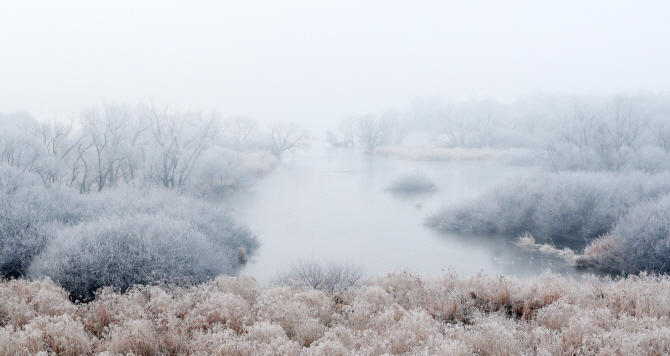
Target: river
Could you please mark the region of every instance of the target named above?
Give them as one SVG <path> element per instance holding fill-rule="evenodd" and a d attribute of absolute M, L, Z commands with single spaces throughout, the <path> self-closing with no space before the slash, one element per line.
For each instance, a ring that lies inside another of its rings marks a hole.
<path fill-rule="evenodd" d="M 280 271 L 299 261 L 352 263 L 361 267 L 368 277 L 401 268 L 424 274 L 433 274 L 452 268 L 465 276 L 480 272 L 525 278 L 536 276 L 548 269 L 560 273 L 574 274 L 579 272 L 562 259 L 524 250 L 515 245 L 516 236 L 476 235 L 445 233 L 423 226 L 424 218 L 441 207 L 476 197 L 497 185 L 535 172 L 538 168 L 513 166 L 486 160 L 417 162 L 382 156 L 371 156 L 351 148 L 314 147 L 306 151 L 285 155 L 276 170 L 251 189 L 234 193 L 224 199 L 234 216 L 258 234 L 261 245 L 241 271 L 264 283 L 269 281 Z M 401 174 L 421 172 L 433 179 L 439 190 L 433 194 L 411 195 L 396 195 L 385 190 L 392 179 Z"/>

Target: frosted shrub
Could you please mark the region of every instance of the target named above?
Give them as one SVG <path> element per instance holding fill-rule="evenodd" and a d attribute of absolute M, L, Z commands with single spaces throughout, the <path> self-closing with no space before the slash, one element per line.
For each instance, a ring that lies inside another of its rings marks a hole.
<path fill-rule="evenodd" d="M 667 195 L 659 200 L 646 202 L 638 205 L 619 221 L 609 235 L 596 241 L 586 248 L 585 255 L 580 262 L 584 265 L 629 272 L 649 271 L 660 272 L 670 272 L 670 195 Z"/>
<path fill-rule="evenodd" d="M 621 217 L 625 215 L 633 206 L 643 201 L 661 196 L 670 192 L 670 173 L 651 175 L 636 173 L 618 175 L 611 173 L 563 173 L 559 174 L 542 174 L 499 187 L 477 199 L 460 205 L 446 208 L 425 219 L 427 224 L 442 230 L 481 233 L 501 233 L 522 234 L 527 232 L 538 238 L 568 238 L 589 240 L 609 232 Z"/>
<path fill-rule="evenodd" d="M 301 261 L 292 265 L 287 271 L 281 272 L 274 278 L 273 284 L 278 285 L 288 285 L 296 287 L 307 287 L 321 290 L 325 292 L 332 293 L 336 292 L 342 294 L 348 289 L 355 286 L 359 282 L 363 275 L 361 268 L 354 265 L 340 264 L 333 262 L 324 265 L 317 262 L 310 262 Z"/>
<path fill-rule="evenodd" d="M 138 214 L 134 216 L 105 218 L 65 228 L 58 232 L 53 241 L 45 251 L 37 257 L 30 269 L 30 275 L 35 279 L 47 275 L 60 284 L 75 297 L 87 300 L 92 298 L 94 290 L 106 286 L 118 287 L 123 291 L 136 284 L 149 284 L 159 282 L 182 284 L 207 281 L 219 274 L 231 272 L 228 251 L 213 244 L 191 224 L 175 220 L 163 215 Z"/>
<path fill-rule="evenodd" d="M 437 188 L 433 181 L 427 176 L 421 173 L 414 173 L 412 174 L 406 174 L 396 177 L 387 188 L 387 190 L 397 193 L 418 193 L 433 192 L 437 190 Z"/>
<path fill-rule="evenodd" d="M 594 240 L 584 249 L 584 253 L 575 258 L 574 263 L 576 267 L 607 269 L 614 270 L 620 267 L 623 257 L 623 252 L 619 243 L 610 235 L 604 235 Z"/>
<path fill-rule="evenodd" d="M 86 201 L 92 218 L 111 215 L 122 216 L 140 214 L 161 214 L 173 219 L 190 223 L 223 253 L 224 249 L 229 256 L 226 260 L 234 271 L 258 246 L 258 241 L 249 229 L 243 225 L 236 223 L 232 217 L 226 212 L 226 208 L 220 204 L 213 204 L 190 197 L 180 195 L 172 191 L 164 189 L 141 189 L 125 187 L 113 190 L 109 190 L 92 196 Z"/>
<path fill-rule="evenodd" d="M 180 195 L 164 189 L 141 189 L 125 187 L 90 195 L 81 195 L 71 190 L 56 188 L 46 188 L 30 174 L 21 175 L 15 168 L 5 167 L 0 180 L 0 271 L 4 277 L 23 276 L 38 255 L 42 261 L 32 268 L 34 278 L 51 275 L 77 297 L 92 298 L 92 292 L 99 287 L 111 285 L 125 289 L 135 283 L 151 283 L 163 280 L 182 284 L 188 278 L 198 283 L 222 273 L 233 274 L 258 246 L 257 238 L 244 226 L 236 223 L 223 207 Z M 156 270 L 135 264 L 141 260 L 161 266 Z M 194 251 L 178 253 L 174 248 L 191 246 Z M 110 267 L 109 274 L 93 270 L 104 266 Z M 162 269 L 172 269 L 176 272 L 168 277 L 169 271 L 157 272 Z M 55 260 L 56 270 L 47 266 Z M 83 268 L 88 268 L 87 273 L 78 273 Z M 138 275 L 132 277 L 133 271 L 138 271 Z M 197 262 L 189 267 L 189 261 Z M 146 252 L 148 257 L 139 257 Z M 61 260 L 66 257 L 74 260 Z"/>
<path fill-rule="evenodd" d="M 75 219 L 69 209 L 72 200 L 71 193 L 66 190 L 45 188 L 39 178 L 33 174 L 25 172 L 21 173 L 16 168 L 0 165 L 0 275 L 7 277 L 15 277 L 22 276 L 34 257 L 47 245 L 51 237 L 46 226 L 55 221 L 70 223 Z"/>
<path fill-rule="evenodd" d="M 257 297 L 260 292 L 260 288 L 257 283 L 254 277 L 243 274 L 240 277 L 220 276 L 215 279 L 212 283 L 221 293 L 231 293 L 240 296 L 250 303 L 254 303 Z"/>

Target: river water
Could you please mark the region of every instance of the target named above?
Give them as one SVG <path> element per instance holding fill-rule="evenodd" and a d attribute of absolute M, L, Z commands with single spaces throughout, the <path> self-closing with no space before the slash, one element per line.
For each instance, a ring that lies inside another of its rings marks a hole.
<path fill-rule="evenodd" d="M 262 283 L 268 282 L 280 271 L 299 261 L 352 263 L 362 267 L 365 275 L 372 276 L 400 268 L 423 274 L 433 274 L 451 268 L 464 275 L 482 272 L 495 275 L 499 274 L 523 278 L 536 276 L 549 269 L 554 272 L 573 274 L 578 272 L 562 259 L 524 250 L 514 244 L 516 236 L 470 235 L 439 232 L 423 225 L 426 216 L 444 206 L 476 197 L 499 184 L 533 173 L 538 168 L 513 166 L 485 160 L 469 161 L 441 161 L 427 162 L 405 161 L 392 157 L 366 155 L 354 148 L 314 147 L 306 151 L 284 156 L 276 170 L 250 190 L 233 193 L 224 200 L 234 216 L 258 234 L 261 246 L 251 257 L 241 272 L 253 276 Z M 439 190 L 433 194 L 397 195 L 384 190 L 399 174 L 421 172 L 433 179 Z"/>

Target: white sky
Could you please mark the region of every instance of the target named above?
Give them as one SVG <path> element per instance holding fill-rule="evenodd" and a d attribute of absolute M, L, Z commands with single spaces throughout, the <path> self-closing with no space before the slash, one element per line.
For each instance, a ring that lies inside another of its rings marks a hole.
<path fill-rule="evenodd" d="M 0 112 L 27 110 L 40 119 L 63 118 L 89 107 L 112 101 L 131 104 L 152 101 L 185 109 L 217 110 L 227 116 L 243 114 L 265 121 L 297 121 L 312 127 L 317 121 L 328 125 L 344 117 L 406 107 L 416 96 L 455 98 L 492 97 L 505 102 L 536 92 L 583 94 L 605 94 L 646 90 L 668 94 L 670 82 L 670 1 L 389 1 L 45 1 L 0 1 Z"/>

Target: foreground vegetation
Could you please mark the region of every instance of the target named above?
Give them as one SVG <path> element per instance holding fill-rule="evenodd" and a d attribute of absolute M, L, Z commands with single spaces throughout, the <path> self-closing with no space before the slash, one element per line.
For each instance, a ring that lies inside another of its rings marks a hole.
<path fill-rule="evenodd" d="M 238 224 L 229 215 L 224 206 L 212 204 L 163 188 L 119 187 L 92 194 L 81 194 L 71 188 L 45 187 L 37 175 L 0 164 L 0 274 L 6 278 L 26 276 L 35 279 L 49 277 L 64 287 L 73 299 L 84 300 L 92 299 L 94 291 L 103 286 L 113 286 L 123 291 L 135 284 L 149 284 L 161 281 L 179 285 L 205 282 L 221 274 L 235 274 L 244 262 L 247 254 L 252 252 L 259 246 L 256 237 L 247 227 Z"/>
<path fill-rule="evenodd" d="M 398 270 L 338 293 L 293 286 L 260 287 L 252 277 L 221 277 L 186 289 L 168 285 L 135 287 L 121 294 L 107 287 L 98 292 L 94 301 L 86 304 L 70 303 L 66 292 L 48 279 L 36 281 L 12 280 L 0 281 L 0 355 L 56 354 L 61 355 L 99 354 L 170 355 L 372 355 L 395 354 L 491 355 L 658 355 L 670 354 L 670 277 L 643 275 L 614 280 L 587 277 L 580 281 L 549 273 L 527 282 L 483 275 L 461 277 L 451 270 L 430 278 Z"/>

